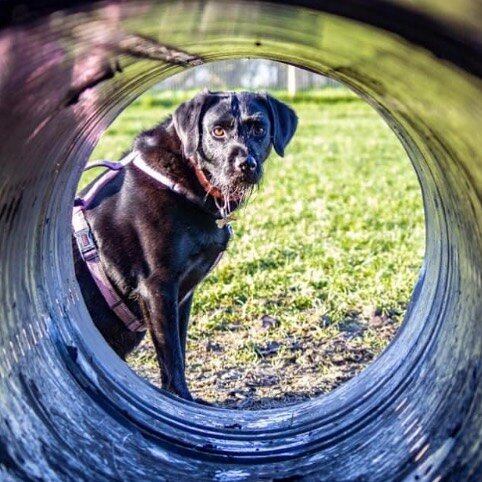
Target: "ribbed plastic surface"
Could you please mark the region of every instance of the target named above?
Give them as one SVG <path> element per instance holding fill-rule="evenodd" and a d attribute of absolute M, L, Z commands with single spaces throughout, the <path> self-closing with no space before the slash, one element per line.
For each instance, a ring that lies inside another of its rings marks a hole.
<path fill-rule="evenodd" d="M 91 481 L 230 480 L 418 481 L 482 481 L 482 163 L 481 156 L 482 97 L 481 80 L 482 11 L 480 1 L 393 1 L 349 0 L 264 3 L 196 1 L 92 3 L 68 12 L 40 8 L 42 1 L 13 11 L 15 27 L 5 27 L 0 36 L 0 480 Z M 100 134 L 124 107 L 158 80 L 204 61 L 236 57 L 264 57 L 304 66 L 339 79 L 356 89 L 385 117 L 407 149 L 421 181 L 426 211 L 427 248 L 424 266 L 403 327 L 389 348 L 363 373 L 329 395 L 294 406 L 260 412 L 227 411 L 177 401 L 137 378 L 106 346 L 89 319 L 74 278 L 71 253 L 70 216 L 75 187 L 82 168 Z"/>

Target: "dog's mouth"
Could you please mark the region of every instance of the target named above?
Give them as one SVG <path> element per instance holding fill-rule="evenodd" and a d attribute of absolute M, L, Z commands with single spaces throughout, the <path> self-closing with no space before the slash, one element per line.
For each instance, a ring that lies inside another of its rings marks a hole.
<path fill-rule="evenodd" d="M 247 201 L 259 184 L 261 177 L 261 173 L 252 174 L 248 176 L 239 174 L 217 175 L 205 171 L 205 174 L 211 185 L 215 187 L 227 201 L 234 201 L 239 204 Z"/>

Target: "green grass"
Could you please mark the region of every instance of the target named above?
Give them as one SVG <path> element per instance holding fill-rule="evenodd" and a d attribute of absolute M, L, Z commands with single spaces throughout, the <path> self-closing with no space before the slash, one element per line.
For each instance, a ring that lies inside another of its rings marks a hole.
<path fill-rule="evenodd" d="M 190 331 L 191 366 L 196 364 L 196 355 L 202 344 L 219 337 L 223 353 L 207 358 L 197 372 L 222 370 L 226 367 L 250 367 L 263 362 L 282 371 L 293 352 L 286 344 L 286 340 L 303 340 L 304 346 L 330 343 L 351 332 L 350 343 L 358 349 L 361 345 L 371 352 L 370 359 L 382 350 L 389 341 L 387 331 L 375 328 L 389 322 L 396 325 L 402 318 L 421 265 L 424 243 L 423 213 L 420 191 L 415 174 L 399 142 L 377 114 L 363 101 L 343 88 L 301 94 L 290 101 L 283 92 L 276 96 L 292 104 L 300 119 L 298 131 L 282 159 L 273 154 L 267 162 L 263 184 L 232 225 L 235 233 L 227 253 L 218 267 L 197 290 Z M 129 147 L 138 130 L 150 127 L 175 109 L 176 105 L 193 94 L 148 93 L 130 106 L 107 131 L 91 157 L 116 159 Z M 274 355 L 264 356 L 262 347 L 273 340 L 281 345 Z M 276 329 L 262 329 L 260 320 L 267 315 L 276 320 Z M 317 376 L 330 376 L 330 365 L 318 360 Z M 155 364 L 152 356 L 144 353 L 135 363 Z"/>

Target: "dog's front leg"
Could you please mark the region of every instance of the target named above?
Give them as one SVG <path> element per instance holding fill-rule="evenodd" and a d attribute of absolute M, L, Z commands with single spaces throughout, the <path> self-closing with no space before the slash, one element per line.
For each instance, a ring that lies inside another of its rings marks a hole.
<path fill-rule="evenodd" d="M 188 400 L 192 400 L 185 380 L 184 363 L 179 330 L 178 284 L 164 281 L 160 276 L 151 276 L 140 285 L 141 303 L 155 348 L 160 369 L 163 388 Z"/>
<path fill-rule="evenodd" d="M 184 363 L 185 365 L 186 354 L 186 350 L 187 334 L 192 303 L 193 297 L 192 291 L 180 304 L 179 309 L 179 332 L 181 347 L 182 354 Z"/>

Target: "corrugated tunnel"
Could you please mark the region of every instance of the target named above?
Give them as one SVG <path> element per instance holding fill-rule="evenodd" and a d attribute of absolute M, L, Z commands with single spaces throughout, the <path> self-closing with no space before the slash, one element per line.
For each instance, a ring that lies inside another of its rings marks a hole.
<path fill-rule="evenodd" d="M 0 284 L 0 479 L 7 481 L 201 480 L 440 481 L 482 481 L 482 262 L 482 162 L 480 158 L 482 114 L 481 4 L 474 0 L 412 2 L 408 0 L 291 1 L 275 3 L 258 2 L 174 1 L 79 2 L 68 10 L 54 8 L 56 2 L 26 2 L 4 10 L 4 26 L 0 34 Z M 203 62 L 246 57 L 273 59 L 300 66 L 344 82 L 374 106 L 396 133 L 409 154 L 422 186 L 426 219 L 426 255 L 402 329 L 386 351 L 360 375 L 328 395 L 293 406 L 259 412 L 223 410 L 179 401 L 146 384 L 111 352 L 91 323 L 74 277 L 70 239 L 70 211 L 80 173 L 99 136 L 125 106 L 159 80 Z"/>

